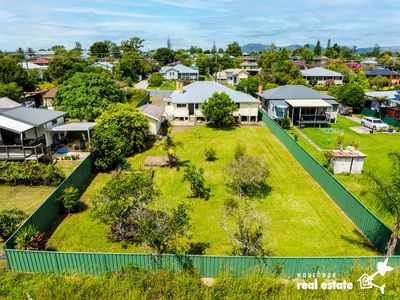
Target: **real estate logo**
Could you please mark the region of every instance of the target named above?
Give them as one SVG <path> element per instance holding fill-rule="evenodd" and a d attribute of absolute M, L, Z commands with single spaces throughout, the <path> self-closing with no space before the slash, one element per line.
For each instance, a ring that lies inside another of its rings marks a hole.
<path fill-rule="evenodd" d="M 345 280 L 341 281 L 337 281 L 335 273 L 331 274 L 329 273 L 327 274 L 318 272 L 316 273 L 301 273 L 297 274 L 297 278 L 313 278 L 313 282 L 297 282 L 297 289 L 310 290 L 322 289 L 323 290 L 350 290 L 354 288 L 354 284 Z M 384 262 L 377 262 L 377 271 L 370 275 L 364 273 L 358 280 L 361 289 L 370 289 L 374 287 L 379 289 L 382 295 L 384 294 L 385 284 L 380 286 L 374 283 L 374 280 L 377 275 L 384 276 L 389 272 L 393 270 L 392 266 L 388 266 L 388 262 L 389 258 L 385 258 Z M 329 280 L 320 283 L 319 280 L 320 278 Z"/>
<path fill-rule="evenodd" d="M 384 295 L 385 284 L 379 286 L 373 283 L 374 278 L 379 274 L 383 277 L 388 272 L 392 271 L 393 269 L 392 267 L 388 266 L 388 259 L 390 258 L 386 258 L 384 262 L 378 262 L 377 265 L 377 271 L 371 275 L 369 275 L 365 273 L 357 280 L 360 284 L 360 288 L 363 289 L 369 289 L 373 287 L 379 288 L 382 295 L 383 293 Z"/>

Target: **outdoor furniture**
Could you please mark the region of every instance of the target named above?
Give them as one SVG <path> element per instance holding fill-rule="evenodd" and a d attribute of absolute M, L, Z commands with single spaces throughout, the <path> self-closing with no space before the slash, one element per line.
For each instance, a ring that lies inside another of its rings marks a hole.
<path fill-rule="evenodd" d="M 59 148 L 61 149 L 57 149 L 56 152 L 58 154 L 65 154 L 69 152 L 68 149 L 64 148 Z"/>

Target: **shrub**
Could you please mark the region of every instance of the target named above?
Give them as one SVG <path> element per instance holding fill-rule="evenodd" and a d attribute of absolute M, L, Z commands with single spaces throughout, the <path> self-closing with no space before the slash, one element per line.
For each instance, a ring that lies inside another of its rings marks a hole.
<path fill-rule="evenodd" d="M 6 161 L 2 161 L 0 164 L 0 184 L 9 185 L 26 185 L 35 186 L 40 185 L 57 186 L 63 181 L 65 177 L 61 169 L 52 164 L 45 164 L 34 161 L 12 162 Z"/>
<path fill-rule="evenodd" d="M 163 76 L 159 73 L 153 73 L 148 80 L 149 85 L 154 87 L 158 87 L 161 86 L 164 81 L 164 80 Z"/>
<path fill-rule="evenodd" d="M 8 209 L 0 211 L 0 237 L 4 240 L 5 240 L 11 236 L 12 234 L 25 219 L 27 216 L 24 212 L 18 209 Z"/>
<path fill-rule="evenodd" d="M 32 225 L 29 225 L 25 227 L 21 229 L 21 230 L 17 236 L 15 242 L 15 248 L 21 250 L 44 250 L 47 242 L 47 239 L 45 238 L 45 234 L 40 232 L 39 231 L 36 226 Z"/>
<path fill-rule="evenodd" d="M 247 149 L 246 145 L 242 144 L 243 143 L 238 143 L 235 148 L 234 154 L 234 158 L 237 160 L 242 157 L 246 155 Z"/>
<path fill-rule="evenodd" d="M 206 186 L 205 183 L 204 174 L 204 170 L 201 168 L 198 169 L 194 166 L 189 166 L 185 168 L 184 173 L 183 181 L 188 181 L 190 184 L 190 188 L 194 197 L 201 198 L 208 200 L 211 196 L 210 191 L 211 191 L 210 187 Z"/>
<path fill-rule="evenodd" d="M 207 161 L 213 161 L 217 160 L 216 151 L 213 147 L 205 149 L 204 154 Z"/>
<path fill-rule="evenodd" d="M 289 129 L 291 128 L 291 124 L 290 120 L 287 115 L 286 113 L 284 117 L 285 118 L 279 119 L 277 119 L 276 122 L 284 129 Z"/>
<path fill-rule="evenodd" d="M 72 213 L 82 211 L 84 208 L 84 203 L 80 201 L 80 199 L 79 190 L 75 187 L 72 186 L 65 188 L 63 192 L 61 197 L 58 199 L 62 204 L 63 209 L 68 213 Z"/>

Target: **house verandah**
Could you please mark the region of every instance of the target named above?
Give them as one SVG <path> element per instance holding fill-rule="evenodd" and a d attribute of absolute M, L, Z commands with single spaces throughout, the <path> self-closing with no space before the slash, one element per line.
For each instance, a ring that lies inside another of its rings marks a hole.
<path fill-rule="evenodd" d="M 332 118 L 333 114 L 333 106 L 325 101 L 323 100 L 317 100 L 286 100 L 286 103 L 288 103 L 287 114 L 293 125 L 312 125 L 315 127 L 317 124 L 318 126 L 330 124 L 332 120 L 336 118 Z"/>

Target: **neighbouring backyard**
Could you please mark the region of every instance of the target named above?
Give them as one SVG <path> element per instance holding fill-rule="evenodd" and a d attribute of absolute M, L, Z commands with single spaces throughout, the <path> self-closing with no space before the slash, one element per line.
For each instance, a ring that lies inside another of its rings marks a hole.
<path fill-rule="evenodd" d="M 176 88 L 176 81 L 174 80 L 166 80 L 168 81 L 164 81 L 160 87 L 152 86 L 148 86 L 147 89 L 150 90 L 175 90 Z"/>
<path fill-rule="evenodd" d="M 376 254 L 370 247 L 368 242 L 344 214 L 311 177 L 297 162 L 275 136 L 265 127 L 245 127 L 232 130 L 215 130 L 202 126 L 198 126 L 175 132 L 174 139 L 184 145 L 177 150 L 179 159 L 205 169 L 205 179 L 212 188 L 212 196 L 208 201 L 192 198 L 188 184 L 182 182 L 183 169 L 155 168 L 155 181 L 162 194 L 162 198 L 151 204 L 161 208 L 171 208 L 182 202 L 190 204 L 192 208 L 191 216 L 193 225 L 192 233 L 194 242 L 210 242 L 210 248 L 206 250 L 206 254 L 214 254 L 225 255 L 230 254 L 231 246 L 228 238 L 220 223 L 225 200 L 233 197 L 227 189 L 224 168 L 233 157 L 235 147 L 239 141 L 247 145 L 248 153 L 266 161 L 270 169 L 270 176 L 267 182 L 273 189 L 265 199 L 254 200 L 255 208 L 267 216 L 269 231 L 268 244 L 274 256 L 331 256 L 372 255 Z M 90 207 L 84 212 L 67 216 L 55 230 L 48 243 L 48 248 L 60 251 L 111 252 L 151 252 L 151 249 L 120 243 L 111 242 L 108 238 L 108 227 L 100 224 L 90 216 L 92 201 L 107 181 L 111 179 L 111 173 L 99 173 L 91 183 L 82 196 L 82 200 Z M 151 149 L 128 159 L 132 169 L 144 169 L 143 164 L 145 158 L 150 155 L 165 155 L 159 143 Z M 207 162 L 204 157 L 204 149 L 211 146 L 216 149 L 218 160 L 214 162 Z"/>
<path fill-rule="evenodd" d="M 300 129 L 303 133 L 321 148 L 325 150 L 330 149 L 338 149 L 336 142 L 337 138 L 340 134 L 344 134 L 344 147 L 351 145 L 353 141 L 359 144 L 359 150 L 369 156 L 365 160 L 364 169 L 375 172 L 383 177 L 389 176 L 391 164 L 387 154 L 392 151 L 400 151 L 400 133 L 387 133 L 361 134 L 354 131 L 349 127 L 359 126 L 361 125 L 343 116 L 339 116 L 337 124 L 332 124 L 330 131 L 328 128 L 308 128 Z M 335 176 L 365 205 L 390 227 L 391 227 L 394 221 L 390 215 L 380 214 L 372 204 L 372 196 L 369 192 L 369 186 L 363 179 L 363 175 L 347 175 L 341 174 Z M 312 155 L 320 162 L 324 164 L 324 157 L 323 152 L 319 151 L 313 146 L 303 137 L 299 135 L 298 142 Z M 289 131 L 292 134 L 297 131 L 293 129 Z"/>

